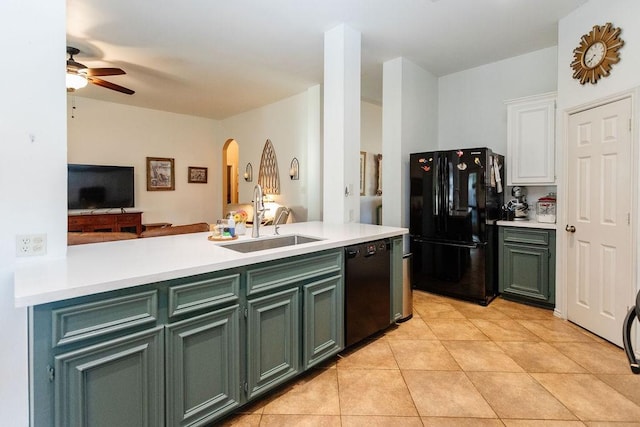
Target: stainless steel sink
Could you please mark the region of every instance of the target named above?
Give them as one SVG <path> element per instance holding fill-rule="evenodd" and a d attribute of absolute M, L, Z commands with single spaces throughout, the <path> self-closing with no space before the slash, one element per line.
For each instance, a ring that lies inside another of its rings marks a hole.
<path fill-rule="evenodd" d="M 299 235 L 288 235 L 283 236 L 266 238 L 261 238 L 254 240 L 225 244 L 219 246 L 239 252 L 245 253 L 277 248 L 315 242 L 323 239 Z"/>

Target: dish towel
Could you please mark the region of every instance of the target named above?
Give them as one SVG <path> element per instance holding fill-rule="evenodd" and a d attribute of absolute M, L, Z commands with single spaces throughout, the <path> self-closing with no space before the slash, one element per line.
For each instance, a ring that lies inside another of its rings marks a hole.
<path fill-rule="evenodd" d="M 502 193 L 503 190 L 501 180 L 500 174 L 500 170 L 502 166 L 499 165 L 498 160 L 497 158 L 494 158 L 494 161 L 492 171 L 494 172 L 496 184 L 496 189 L 497 193 Z"/>
<path fill-rule="evenodd" d="M 495 168 L 494 157 L 492 156 L 489 157 L 490 171 L 490 184 L 492 188 L 495 188 L 496 186 L 495 174 L 494 169 Z"/>

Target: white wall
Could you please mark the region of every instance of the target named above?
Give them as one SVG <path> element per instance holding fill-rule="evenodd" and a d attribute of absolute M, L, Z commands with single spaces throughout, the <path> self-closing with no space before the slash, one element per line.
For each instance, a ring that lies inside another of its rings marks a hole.
<path fill-rule="evenodd" d="M 20 84 L 16 80 L 16 67 L 3 67 L 0 73 L 0 142 L 0 180 L 2 184 L 0 234 L 0 339 L 3 345 L 0 355 L 0 424 L 8 426 L 28 426 L 28 403 L 27 310 L 13 308 L 13 271 L 29 260 L 15 258 L 15 240 L 17 234 L 46 233 L 48 240 L 46 257 L 55 258 L 64 256 L 66 248 L 66 140 L 64 69 L 59 62 L 65 51 L 65 0 L 3 0 L 0 4 L 0 25 L 3 35 L 0 39 L 0 51 L 10 54 L 12 63 L 19 64 Z"/>
<path fill-rule="evenodd" d="M 135 208 L 143 212 L 143 223 L 168 222 L 177 225 L 204 221 L 212 222 L 222 214 L 222 166 L 221 155 L 224 142 L 218 122 L 214 120 L 123 105 L 75 96 L 75 111 L 73 119 L 69 110 L 67 114 L 68 138 L 68 163 L 135 166 Z M 158 157 L 175 158 L 175 191 L 146 191 L 146 157 Z M 208 184 L 188 183 L 188 166 L 208 167 Z"/>
<path fill-rule="evenodd" d="M 277 203 L 291 208 L 296 222 L 307 221 L 308 180 L 319 179 L 321 177 L 307 176 L 307 169 L 310 162 L 321 162 L 316 158 L 309 159 L 307 155 L 308 123 L 311 109 L 316 108 L 315 115 L 319 116 L 319 106 L 309 102 L 309 97 L 319 103 L 319 98 L 308 91 L 266 106 L 225 119 L 221 123 L 223 130 L 224 140 L 235 139 L 239 145 L 239 169 L 243 174 L 247 162 L 252 162 L 254 182 L 239 181 L 239 203 L 250 203 L 259 173 L 260 160 L 266 139 L 270 139 L 275 149 L 278 164 L 281 194 L 273 197 Z M 289 176 L 290 163 L 294 156 L 298 158 L 301 172 L 299 180 L 291 180 Z"/>
<path fill-rule="evenodd" d="M 361 102 L 361 133 L 360 150 L 366 152 L 365 195 L 360 197 L 360 222 L 374 224 L 376 223 L 376 209 L 382 202 L 382 196 L 376 196 L 377 184 L 376 173 L 377 163 L 376 156 L 382 153 L 382 107 L 368 102 Z"/>
<path fill-rule="evenodd" d="M 501 154 L 506 155 L 506 139 L 507 133 L 505 100 L 554 91 L 557 83 L 557 47 L 548 48 L 441 77 L 439 81 L 438 132 L 438 149 L 446 149 L 488 147 Z"/>
<path fill-rule="evenodd" d="M 640 27 L 638 23 L 640 19 L 640 3 L 636 0 L 592 0 L 561 20 L 559 24 L 559 41 L 558 48 L 559 62 L 557 70 L 558 92 L 558 110 L 560 111 L 605 97 L 609 95 L 640 86 Z M 580 85 L 578 81 L 572 78 L 573 70 L 569 67 L 573 59 L 573 50 L 579 45 L 581 35 L 589 33 L 594 25 L 603 25 L 610 21 L 614 26 L 622 29 L 621 38 L 625 41 L 625 45 L 620 49 L 620 62 L 613 65 L 610 76 L 599 80 L 596 85 L 589 84 Z"/>

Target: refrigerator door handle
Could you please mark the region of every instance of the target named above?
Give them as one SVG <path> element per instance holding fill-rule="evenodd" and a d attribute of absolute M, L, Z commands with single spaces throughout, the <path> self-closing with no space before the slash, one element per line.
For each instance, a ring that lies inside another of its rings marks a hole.
<path fill-rule="evenodd" d="M 450 183 L 450 173 L 449 166 L 448 157 L 444 157 L 443 164 L 444 162 L 444 173 L 445 175 L 442 180 L 443 184 L 444 214 L 447 216 L 451 208 L 451 203 L 449 191 Z"/>
<path fill-rule="evenodd" d="M 435 174 L 436 181 L 431 190 L 434 191 L 434 215 L 439 219 L 440 211 L 440 181 L 441 183 L 440 176 L 441 172 L 440 157 L 436 157 L 438 153 L 434 153 L 434 156 L 436 159 L 434 163 L 436 169 Z"/>
<path fill-rule="evenodd" d="M 447 197 L 445 191 L 446 166 L 445 168 L 446 157 L 441 154 L 438 157 L 437 193 L 438 191 L 437 201 L 438 207 L 437 216 L 438 232 L 445 232 L 445 220 L 446 208 L 445 204 Z"/>

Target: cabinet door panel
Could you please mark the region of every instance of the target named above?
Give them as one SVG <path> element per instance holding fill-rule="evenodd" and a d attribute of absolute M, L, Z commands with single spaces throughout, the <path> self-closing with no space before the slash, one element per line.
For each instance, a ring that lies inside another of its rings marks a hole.
<path fill-rule="evenodd" d="M 233 306 L 167 326 L 166 380 L 167 384 L 167 422 L 171 425 L 182 426 L 209 421 L 238 406 L 240 401 L 239 305 Z"/>
<path fill-rule="evenodd" d="M 57 376 L 56 380 L 55 399 L 56 426 L 62 427 L 73 426 L 116 427 L 164 426 L 163 335 L 163 327 L 158 327 L 151 330 L 59 355 L 55 359 Z"/>
<path fill-rule="evenodd" d="M 534 185 L 555 184 L 555 93 L 548 93 L 507 102 L 507 173 L 507 185 Z"/>
<path fill-rule="evenodd" d="M 310 283 L 304 286 L 304 370 L 317 364 L 340 351 L 343 346 L 344 329 L 342 320 L 343 306 L 343 295 L 342 276 L 336 276 Z"/>
<path fill-rule="evenodd" d="M 248 397 L 251 398 L 265 392 L 271 388 L 296 375 L 299 370 L 299 353 L 300 349 L 299 338 L 299 292 L 298 287 L 260 298 L 248 300 L 247 324 L 248 334 L 247 350 L 248 366 Z"/>
<path fill-rule="evenodd" d="M 503 292 L 509 293 L 545 301 L 549 300 L 549 260 L 550 256 L 549 249 L 545 247 L 511 244 L 504 244 L 503 249 L 506 262 L 504 272 L 504 287 Z"/>

